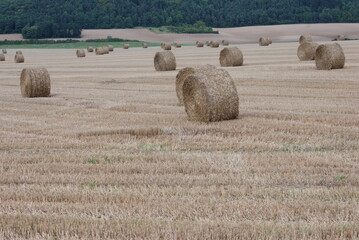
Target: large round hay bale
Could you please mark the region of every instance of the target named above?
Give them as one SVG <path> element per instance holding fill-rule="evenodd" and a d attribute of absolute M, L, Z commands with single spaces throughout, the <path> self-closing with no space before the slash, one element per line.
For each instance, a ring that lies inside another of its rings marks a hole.
<path fill-rule="evenodd" d="M 123 47 L 125 49 L 129 49 L 130 48 L 130 44 L 124 44 Z"/>
<path fill-rule="evenodd" d="M 189 118 L 189 120 L 194 121 L 210 122 L 234 119 L 238 118 L 239 112 L 239 99 L 235 84 L 227 71 L 218 69 L 216 70 L 208 71 L 205 73 L 197 73 L 189 75 L 184 81 L 183 86 L 183 99 L 186 112 Z"/>
<path fill-rule="evenodd" d="M 243 64 L 243 55 L 241 51 L 238 47 L 225 47 L 220 53 L 220 65 L 223 67 L 238 66 L 242 66 Z"/>
<path fill-rule="evenodd" d="M 318 43 L 312 42 L 305 42 L 301 44 L 300 45 L 297 50 L 297 55 L 301 62 L 302 61 L 307 61 L 314 60 L 315 58 L 316 50 L 319 45 Z"/>
<path fill-rule="evenodd" d="M 196 42 L 196 47 L 203 47 L 204 45 L 204 43 L 199 41 Z"/>
<path fill-rule="evenodd" d="M 87 49 L 88 52 L 93 52 L 94 50 L 94 48 L 90 46 L 88 46 Z"/>
<path fill-rule="evenodd" d="M 22 51 L 16 51 L 16 54 L 23 54 Z"/>
<path fill-rule="evenodd" d="M 299 43 L 301 44 L 305 42 L 311 42 L 313 41 L 311 35 L 307 34 L 303 34 L 305 35 L 301 35 L 299 39 Z"/>
<path fill-rule="evenodd" d="M 103 48 L 104 55 L 105 54 L 109 54 L 109 48 L 106 46 L 101 48 Z"/>
<path fill-rule="evenodd" d="M 6 49 L 2 49 L 2 53 L 5 54 L 7 54 L 7 50 Z"/>
<path fill-rule="evenodd" d="M 142 43 L 142 48 L 148 48 L 148 44 L 146 43 Z"/>
<path fill-rule="evenodd" d="M 101 55 L 105 54 L 105 51 L 103 47 L 99 47 L 95 48 L 95 54 L 97 55 Z"/>
<path fill-rule="evenodd" d="M 24 56 L 21 54 L 16 54 L 14 59 L 15 63 L 24 63 Z"/>
<path fill-rule="evenodd" d="M 227 40 L 222 40 L 222 45 L 224 46 L 228 46 L 229 45 L 229 41 Z"/>
<path fill-rule="evenodd" d="M 211 47 L 214 48 L 218 48 L 220 44 L 219 43 L 218 41 L 214 41 L 211 43 Z"/>
<path fill-rule="evenodd" d="M 170 44 L 166 43 L 163 47 L 164 50 L 171 50 L 172 48 Z"/>
<path fill-rule="evenodd" d="M 176 59 L 174 55 L 171 51 L 165 51 L 163 52 L 157 52 L 154 58 L 154 66 L 157 72 L 158 71 L 169 71 L 176 70 Z"/>
<path fill-rule="evenodd" d="M 47 97 L 50 95 L 51 85 L 50 75 L 46 69 L 42 67 L 38 68 L 27 68 L 23 69 L 21 73 L 20 82 L 21 92 L 23 97 Z"/>
<path fill-rule="evenodd" d="M 260 37 L 259 41 L 259 45 L 262 46 L 269 46 L 271 44 L 272 40 L 268 37 Z"/>
<path fill-rule="evenodd" d="M 0 54 L 0 61 L 5 61 L 5 55 L 4 54 Z"/>
<path fill-rule="evenodd" d="M 86 51 L 82 49 L 78 49 L 76 52 L 77 57 L 85 57 L 86 56 L 85 52 Z"/>
<path fill-rule="evenodd" d="M 341 34 L 340 33 L 337 37 L 337 41 L 341 41 L 345 40 L 345 36 Z"/>
<path fill-rule="evenodd" d="M 337 43 L 331 43 L 327 44 L 323 44 L 317 47 L 315 58 L 316 64 L 317 69 L 322 70 L 326 70 L 343 68 L 345 64 L 345 57 L 344 52 L 341 46 Z"/>
<path fill-rule="evenodd" d="M 216 70 L 216 67 L 212 65 L 206 64 L 208 65 L 202 65 L 191 67 L 187 67 L 180 70 L 176 76 L 176 92 L 178 100 L 180 105 L 183 105 L 183 85 L 184 81 L 189 75 L 197 73 L 205 73 L 212 70 Z"/>
<path fill-rule="evenodd" d="M 112 45 L 108 45 L 109 52 L 110 50 L 111 52 L 114 51 L 114 47 Z"/>

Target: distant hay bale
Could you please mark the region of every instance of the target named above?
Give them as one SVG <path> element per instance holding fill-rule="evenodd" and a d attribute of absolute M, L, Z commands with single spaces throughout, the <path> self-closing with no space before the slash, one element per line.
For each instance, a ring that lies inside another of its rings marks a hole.
<path fill-rule="evenodd" d="M 103 48 L 104 54 L 109 54 L 109 49 L 106 45 L 105 47 L 101 47 Z"/>
<path fill-rule="evenodd" d="M 196 42 L 196 47 L 203 47 L 204 45 L 204 43 L 199 41 Z"/>
<path fill-rule="evenodd" d="M 2 53 L 5 54 L 7 54 L 7 50 L 6 49 L 2 49 Z"/>
<path fill-rule="evenodd" d="M 174 44 L 175 48 L 181 48 L 183 46 L 179 43 L 175 42 Z"/>
<path fill-rule="evenodd" d="M 23 54 L 22 51 L 16 51 L 16 54 Z"/>
<path fill-rule="evenodd" d="M 146 43 L 142 43 L 142 48 L 148 48 L 148 44 Z"/>
<path fill-rule="evenodd" d="M 239 112 L 239 99 L 235 84 L 227 71 L 218 69 L 205 72 L 197 73 L 189 75 L 184 81 L 183 86 L 183 99 L 186 112 L 190 120 L 193 121 L 210 122 L 234 119 L 238 118 Z"/>
<path fill-rule="evenodd" d="M 315 59 L 316 49 L 318 48 L 319 44 L 314 42 L 305 42 L 301 44 L 300 45 L 297 50 L 297 55 L 301 62 L 302 61 L 308 61 L 313 60 Z"/>
<path fill-rule="evenodd" d="M 93 52 L 94 50 L 94 48 L 90 46 L 88 46 L 87 49 L 88 52 Z"/>
<path fill-rule="evenodd" d="M 163 47 L 164 50 L 171 50 L 172 48 L 170 44 L 166 43 Z"/>
<path fill-rule="evenodd" d="M 86 51 L 82 49 L 78 49 L 76 52 L 77 57 L 85 57 L 86 56 L 85 52 Z"/>
<path fill-rule="evenodd" d="M 259 41 L 259 45 L 262 46 L 269 46 L 272 42 L 272 40 L 268 37 L 260 37 Z"/>
<path fill-rule="evenodd" d="M 109 51 L 112 51 L 110 52 L 114 51 L 114 47 L 112 45 L 108 45 Z"/>
<path fill-rule="evenodd" d="M 311 42 L 313 41 L 311 35 L 307 34 L 303 34 L 305 35 L 301 35 L 299 39 L 299 43 L 301 44 L 305 42 Z"/>
<path fill-rule="evenodd" d="M 337 43 L 331 43 L 327 44 L 323 44 L 317 47 L 315 58 L 316 64 L 317 69 L 322 70 L 339 69 L 344 67 L 345 63 L 345 57 L 344 52 L 341 46 Z"/>
<path fill-rule="evenodd" d="M 15 63 L 24 63 L 24 56 L 21 54 L 16 54 L 14 59 L 15 61 Z"/>
<path fill-rule="evenodd" d="M 0 61 L 5 61 L 5 55 L 4 54 L 0 54 Z"/>
<path fill-rule="evenodd" d="M 224 46 L 228 46 L 229 45 L 229 41 L 227 40 L 222 40 L 222 45 Z"/>
<path fill-rule="evenodd" d="M 97 47 L 95 50 L 95 54 L 97 55 L 101 55 L 105 54 L 105 51 L 103 47 Z"/>
<path fill-rule="evenodd" d="M 243 64 L 243 55 L 240 49 L 236 47 L 225 47 L 220 53 L 220 65 L 223 67 L 238 66 L 242 66 Z"/>
<path fill-rule="evenodd" d="M 163 52 L 157 52 L 154 58 L 154 66 L 157 72 L 158 71 L 169 71 L 176 70 L 176 60 L 174 54 L 170 51 L 165 51 Z"/>
<path fill-rule="evenodd" d="M 339 41 L 341 41 L 345 40 L 345 36 L 341 34 L 340 33 L 337 37 L 338 42 Z"/>
<path fill-rule="evenodd" d="M 210 41 L 206 41 L 205 44 L 206 46 L 210 46 Z"/>
<path fill-rule="evenodd" d="M 220 44 L 219 43 L 218 41 L 214 41 L 211 43 L 211 47 L 214 48 L 218 48 Z"/>
<path fill-rule="evenodd" d="M 50 95 L 51 85 L 50 75 L 46 69 L 42 67 L 38 68 L 27 68 L 23 69 L 21 73 L 20 82 L 21 92 L 23 97 L 47 97 Z"/>
<path fill-rule="evenodd" d="M 129 49 L 130 48 L 130 44 L 124 44 L 123 47 L 125 49 Z"/>
<path fill-rule="evenodd" d="M 161 42 L 161 48 L 163 49 L 166 44 L 165 42 Z"/>
<path fill-rule="evenodd" d="M 216 70 L 216 67 L 212 65 L 207 65 L 202 65 L 191 67 L 187 67 L 180 70 L 176 76 L 176 92 L 178 100 L 180 105 L 183 105 L 183 85 L 184 81 L 189 75 L 197 73 L 206 72 L 213 70 Z"/>

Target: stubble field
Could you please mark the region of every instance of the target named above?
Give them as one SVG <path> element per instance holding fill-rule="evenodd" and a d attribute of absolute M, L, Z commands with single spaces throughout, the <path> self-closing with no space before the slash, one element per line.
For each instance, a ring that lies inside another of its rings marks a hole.
<path fill-rule="evenodd" d="M 359 239 L 359 41 L 340 42 L 346 55 L 345 69 L 326 71 L 316 70 L 314 62 L 300 62 L 296 55 L 298 43 L 274 43 L 268 47 L 260 47 L 256 44 L 238 45 L 244 54 L 244 67 L 227 68 L 237 87 L 240 101 L 240 114 L 239 119 L 208 124 L 188 121 L 183 105 L 179 106 L 175 91 L 175 76 L 180 68 L 201 64 L 219 65 L 219 53 L 221 49 L 186 47 L 173 50 L 177 60 L 177 72 L 154 72 L 153 57 L 160 48 L 117 49 L 108 55 L 98 56 L 88 52 L 86 58 L 76 58 L 75 50 L 24 50 L 25 64 L 13 63 L 14 50 L 8 50 L 7 61 L 0 64 L 0 239 L 260 239 Z M 20 72 L 24 67 L 44 66 L 48 69 L 52 80 L 51 98 L 22 98 L 19 85 Z"/>

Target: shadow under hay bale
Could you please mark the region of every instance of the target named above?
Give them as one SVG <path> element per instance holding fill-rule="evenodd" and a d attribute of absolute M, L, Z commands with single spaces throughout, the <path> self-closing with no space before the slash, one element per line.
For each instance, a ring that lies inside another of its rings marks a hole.
<path fill-rule="evenodd" d="M 345 36 L 341 34 L 337 35 L 337 39 L 336 37 L 337 41 L 344 41 L 345 40 Z"/>
<path fill-rule="evenodd" d="M 76 54 L 78 58 L 82 57 L 86 57 L 86 55 L 85 50 L 81 49 L 78 49 L 76 52 Z"/>
<path fill-rule="evenodd" d="M 319 44 L 314 42 L 305 42 L 301 44 L 300 45 L 297 50 L 297 55 L 300 61 L 308 61 L 313 60 L 315 59 L 316 49 L 318 48 Z"/>
<path fill-rule="evenodd" d="M 109 51 L 112 51 L 110 52 L 114 51 L 114 47 L 111 45 L 108 46 Z"/>
<path fill-rule="evenodd" d="M 5 61 L 5 55 L 4 54 L 0 54 L 0 61 Z"/>
<path fill-rule="evenodd" d="M 219 61 L 220 59 L 220 65 L 223 67 L 242 66 L 243 64 L 243 55 L 241 51 L 238 47 L 226 47 L 220 52 L 220 56 Z"/>
<path fill-rule="evenodd" d="M 16 54 L 14 59 L 15 63 L 24 63 L 24 56 L 21 54 Z"/>
<path fill-rule="evenodd" d="M 308 34 L 303 34 L 305 35 L 301 35 L 299 39 L 299 43 L 302 44 L 306 42 L 312 42 L 313 40 L 312 41 L 312 36 Z"/>
<path fill-rule="evenodd" d="M 130 44 L 124 44 L 123 47 L 123 49 L 129 49 L 130 48 Z"/>
<path fill-rule="evenodd" d="M 142 43 L 142 48 L 148 48 L 148 44 L 146 43 Z"/>
<path fill-rule="evenodd" d="M 260 37 L 259 41 L 259 45 L 262 46 L 269 46 L 272 42 L 272 40 L 268 37 Z"/>
<path fill-rule="evenodd" d="M 94 48 L 90 46 L 88 47 L 87 48 L 88 53 L 89 52 L 93 52 L 94 50 Z"/>
<path fill-rule="evenodd" d="M 212 70 L 217 70 L 215 66 L 207 64 L 208 65 L 202 65 L 191 67 L 187 67 L 180 70 L 176 76 L 176 92 L 178 100 L 180 105 L 183 105 L 183 84 L 185 79 L 190 75 L 197 73 L 205 73 Z"/>
<path fill-rule="evenodd" d="M 339 69 L 344 67 L 345 63 L 345 55 L 343 50 L 341 46 L 337 43 L 330 43 L 328 44 L 323 44 L 319 46 L 318 47 L 316 51 L 315 60 L 317 69 L 322 70 Z"/>
<path fill-rule="evenodd" d="M 21 92 L 23 97 L 47 97 L 50 95 L 51 87 L 51 83 L 50 76 L 48 72 L 45 68 L 39 67 L 41 68 L 27 68 L 23 69 L 21 73 L 20 82 Z"/>
<path fill-rule="evenodd" d="M 204 47 L 204 43 L 199 41 L 196 42 L 196 47 Z"/>
<path fill-rule="evenodd" d="M 174 55 L 171 51 L 166 51 L 164 52 L 157 52 L 154 58 L 154 66 L 157 72 L 158 71 L 171 71 L 176 70 L 176 59 Z"/>
<path fill-rule="evenodd" d="M 231 77 L 227 71 L 218 69 L 202 73 L 197 73 L 189 75 L 185 80 L 183 84 L 183 99 L 186 112 L 190 120 L 193 121 L 210 122 L 234 119 L 238 118 L 239 112 L 239 100 L 237 90 Z"/>
<path fill-rule="evenodd" d="M 222 40 L 222 45 L 224 46 L 228 46 L 229 45 L 229 41 L 227 40 Z"/>

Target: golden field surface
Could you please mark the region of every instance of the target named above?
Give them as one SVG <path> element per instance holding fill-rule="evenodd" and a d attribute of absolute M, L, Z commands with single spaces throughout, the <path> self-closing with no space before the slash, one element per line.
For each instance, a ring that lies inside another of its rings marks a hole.
<path fill-rule="evenodd" d="M 6 62 L 0 63 L 0 239 L 359 239 L 359 41 L 340 41 L 346 56 L 345 69 L 326 71 L 316 70 L 314 62 L 300 62 L 296 55 L 298 43 L 274 43 L 268 47 L 261 47 L 256 44 L 237 45 L 244 54 L 244 67 L 227 68 L 237 87 L 240 104 L 240 114 L 237 120 L 209 123 L 189 122 L 183 106 L 179 106 L 175 90 L 175 77 L 179 69 L 200 64 L 212 64 L 219 67 L 219 53 L 221 49 L 186 47 L 173 50 L 177 60 L 177 71 L 155 72 L 152 59 L 159 48 L 143 48 L 117 49 L 108 55 L 98 56 L 89 52 L 85 58 L 77 58 L 74 50 L 38 50 L 24 49 L 25 64 L 15 64 L 13 58 L 15 50 L 8 50 Z M 44 66 L 50 73 L 52 85 L 50 98 L 22 98 L 19 85 L 22 68 Z"/>

